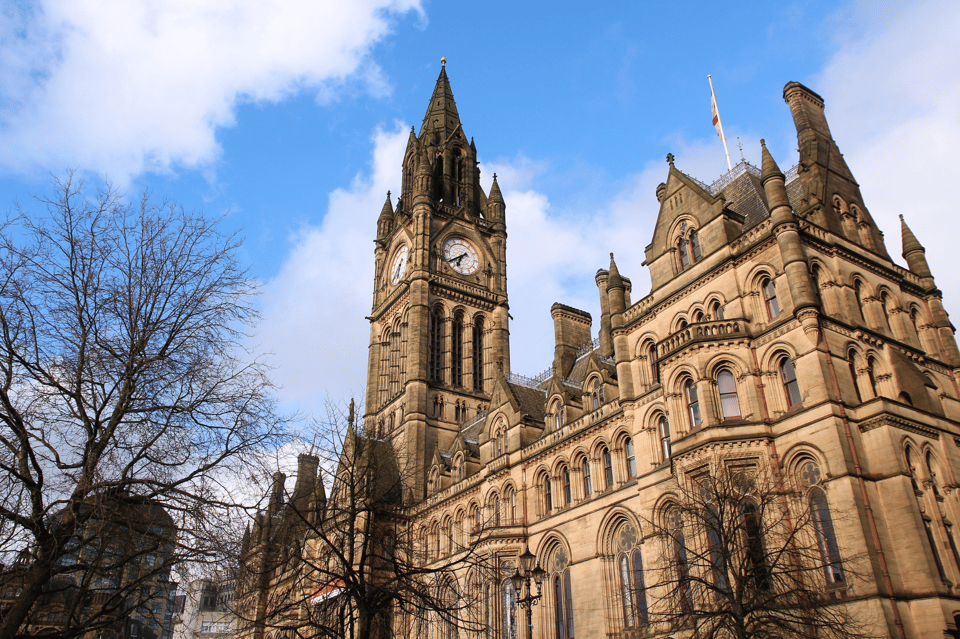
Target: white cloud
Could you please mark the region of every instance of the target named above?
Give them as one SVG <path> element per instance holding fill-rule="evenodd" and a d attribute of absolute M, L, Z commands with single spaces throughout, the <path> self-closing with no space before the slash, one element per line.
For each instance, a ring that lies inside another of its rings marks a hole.
<path fill-rule="evenodd" d="M 201 168 L 218 157 L 217 128 L 233 125 L 237 105 L 244 101 L 275 101 L 304 90 L 314 91 L 320 99 L 331 99 L 331 88 L 352 80 L 377 93 L 387 89 L 378 67 L 368 58 L 371 47 L 388 34 L 397 18 L 412 11 L 423 15 L 419 0 L 284 1 L 222 0 L 43 0 L 34 10 L 6 8 L 0 16 L 0 80 L 0 130 L 5 138 L 0 150 L 0 167 L 19 173 L 79 166 L 122 180 L 147 170 L 164 171 L 175 165 Z"/>
<path fill-rule="evenodd" d="M 391 131 L 378 130 L 373 136 L 372 174 L 356 176 L 348 189 L 338 189 L 331 193 L 327 210 L 320 225 L 304 227 L 292 238 L 292 247 L 279 273 L 265 285 L 264 315 L 258 337 L 261 349 L 274 353 L 269 361 L 276 367 L 272 378 L 283 387 L 281 398 L 318 417 L 324 415 L 326 395 L 336 402 L 347 401 L 354 395 L 361 415 L 366 372 L 369 325 L 362 318 L 369 314 L 372 302 L 374 253 L 372 240 L 375 234 L 377 217 L 383 205 L 387 190 L 396 188 L 409 128 L 398 123 Z"/>
<path fill-rule="evenodd" d="M 960 57 L 960 5 L 950 1 L 934 0 L 920 3 L 864 2 L 839 28 L 836 39 L 842 43 L 811 86 L 824 97 L 831 130 L 861 187 L 866 206 L 885 233 L 888 251 L 902 265 L 899 214 L 903 215 L 923 245 L 939 287 L 945 292 L 944 301 L 955 322 L 960 321 L 960 274 L 953 262 L 955 239 L 948 229 L 955 228 L 956 206 L 952 188 L 960 182 L 960 170 L 956 155 L 960 149 L 960 84 L 956 81 L 957 61 Z"/>

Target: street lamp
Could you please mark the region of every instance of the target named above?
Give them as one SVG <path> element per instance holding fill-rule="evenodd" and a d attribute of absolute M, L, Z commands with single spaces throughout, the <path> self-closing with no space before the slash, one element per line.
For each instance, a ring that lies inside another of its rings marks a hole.
<path fill-rule="evenodd" d="M 547 573 L 540 566 L 537 560 L 536 567 L 530 570 L 537 558 L 526 547 L 524 553 L 519 556 L 518 561 L 519 567 L 511 579 L 512 584 L 517 595 L 516 604 L 526 610 L 528 632 L 527 639 L 533 639 L 532 607 L 538 603 L 542 596 L 542 583 Z M 532 591 L 531 576 L 538 592 L 535 596 Z M 521 597 L 524 584 L 526 588 L 526 595 Z"/>

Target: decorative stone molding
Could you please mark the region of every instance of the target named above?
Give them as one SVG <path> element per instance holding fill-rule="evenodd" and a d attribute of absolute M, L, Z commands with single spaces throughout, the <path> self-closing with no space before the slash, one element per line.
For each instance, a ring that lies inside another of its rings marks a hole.
<path fill-rule="evenodd" d="M 932 428 L 924 426 L 912 421 L 892 415 L 881 415 L 859 424 L 859 431 L 865 433 L 880 427 L 885 426 L 896 428 L 924 436 L 932 439 L 939 440 L 940 436 L 940 432 Z M 955 440 L 960 447 L 960 438 L 954 437 Z"/>

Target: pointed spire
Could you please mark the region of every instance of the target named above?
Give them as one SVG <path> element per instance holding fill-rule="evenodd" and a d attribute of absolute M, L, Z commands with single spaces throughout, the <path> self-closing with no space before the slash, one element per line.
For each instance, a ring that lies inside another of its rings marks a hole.
<path fill-rule="evenodd" d="M 497 179 L 497 175 L 495 173 L 493 176 L 493 181 L 488 199 L 488 202 L 504 203 L 502 195 Z"/>
<path fill-rule="evenodd" d="M 244 556 L 249 552 L 251 537 L 250 525 L 248 523 L 245 528 L 242 538 L 241 547 L 241 555 Z"/>
<path fill-rule="evenodd" d="M 440 133 L 443 141 L 450 136 L 461 123 L 444 65 L 441 69 L 437 82 L 424 118 L 420 133 L 421 137 L 427 131 L 436 131 Z"/>
<path fill-rule="evenodd" d="M 920 243 L 905 221 L 904 217 L 901 213 L 899 216 L 901 224 L 902 244 L 903 250 L 902 254 L 906 258 L 909 253 L 916 251 L 926 251 Z"/>
<path fill-rule="evenodd" d="M 611 251 L 610 256 L 610 267 L 608 272 L 607 285 L 607 290 L 618 289 L 624 289 L 624 284 L 614 259 L 614 255 Z"/>
<path fill-rule="evenodd" d="M 777 164 L 765 144 L 765 140 L 761 139 L 762 154 L 761 177 L 761 183 L 772 177 L 779 177 L 784 180 L 784 175 Z"/>
<path fill-rule="evenodd" d="M 394 213 L 391 200 L 391 191 L 388 190 L 386 194 L 386 199 L 381 211 L 380 217 L 383 218 L 388 217 L 392 217 Z"/>

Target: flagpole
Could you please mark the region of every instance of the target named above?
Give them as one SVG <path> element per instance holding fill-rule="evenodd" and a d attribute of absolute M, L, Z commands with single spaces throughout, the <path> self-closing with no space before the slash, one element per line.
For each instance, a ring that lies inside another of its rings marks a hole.
<path fill-rule="evenodd" d="M 711 94 L 711 103 L 713 115 L 714 125 L 723 143 L 729 170 L 732 170 L 732 165 L 729 152 L 727 145 L 720 118 L 711 75 L 708 74 L 708 80 L 710 84 Z"/>

